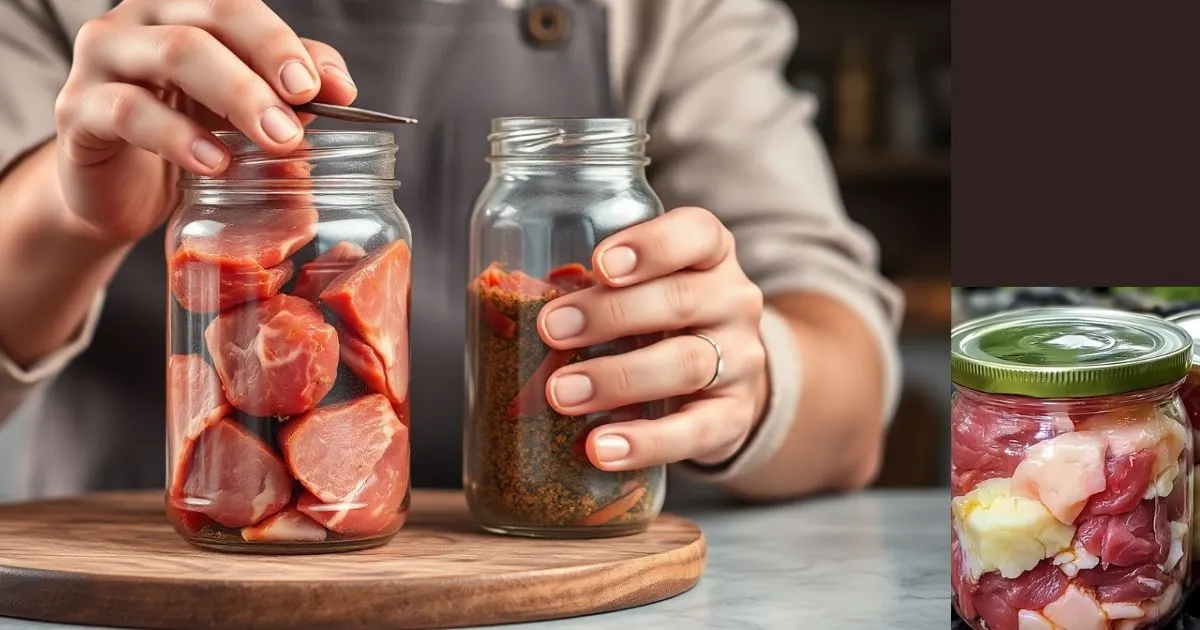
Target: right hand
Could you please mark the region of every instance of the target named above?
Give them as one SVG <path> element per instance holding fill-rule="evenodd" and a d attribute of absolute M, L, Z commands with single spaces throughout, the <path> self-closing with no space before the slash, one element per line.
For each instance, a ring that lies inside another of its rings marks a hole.
<path fill-rule="evenodd" d="M 114 245 L 129 245 L 157 228 L 172 211 L 179 169 L 202 175 L 220 174 L 230 163 L 226 150 L 210 130 L 235 127 L 270 154 L 285 154 L 300 147 L 303 127 L 312 117 L 299 117 L 289 106 L 314 100 L 347 105 L 358 95 L 341 55 L 329 45 L 301 38 L 260 0 L 127 0 L 114 9 L 84 25 L 76 39 L 73 67 L 55 105 L 59 179 L 70 226 L 93 238 Z"/>

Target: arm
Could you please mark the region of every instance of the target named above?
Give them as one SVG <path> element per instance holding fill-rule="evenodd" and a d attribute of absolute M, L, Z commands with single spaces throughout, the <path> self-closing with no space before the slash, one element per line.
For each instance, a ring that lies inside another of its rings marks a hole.
<path fill-rule="evenodd" d="M 0 313 L 0 420 L 21 402 L 31 387 L 56 373 L 87 344 L 100 305 L 102 289 L 119 264 L 126 249 L 96 243 L 83 232 L 73 228 L 60 192 L 55 156 L 53 115 L 56 95 L 68 76 L 70 61 L 64 33 L 43 3 L 23 0 L 0 5 L 0 66 L 6 69 L 0 85 L 0 131 L 0 295 L 5 296 Z"/>
<path fill-rule="evenodd" d="M 768 376 L 759 387 L 755 408 L 763 410 L 738 455 L 712 466 L 687 465 L 685 469 L 749 499 L 781 499 L 819 490 L 863 487 L 875 477 L 885 429 L 897 403 L 900 375 L 895 338 L 902 306 L 900 293 L 878 275 L 876 243 L 844 214 L 827 157 L 810 120 L 814 105 L 787 85 L 781 71 L 795 43 L 795 26 L 787 8 L 766 0 L 710 0 L 704 3 L 677 3 L 675 11 L 688 27 L 679 34 L 654 102 L 651 131 L 656 169 L 653 184 L 668 206 L 699 204 L 713 211 L 735 237 L 738 264 L 764 294 L 767 307 L 761 327 Z M 653 90 L 634 82 L 629 99 L 635 104 Z"/>

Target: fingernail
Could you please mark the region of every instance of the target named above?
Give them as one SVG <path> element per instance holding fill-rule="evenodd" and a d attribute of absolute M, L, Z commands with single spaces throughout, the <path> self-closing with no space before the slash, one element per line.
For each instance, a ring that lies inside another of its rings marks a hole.
<path fill-rule="evenodd" d="M 586 375 L 578 374 L 569 374 L 554 378 L 552 390 L 555 401 L 562 406 L 572 406 L 580 404 L 590 399 L 594 393 L 592 382 Z"/>
<path fill-rule="evenodd" d="M 317 84 L 308 69 L 304 64 L 298 61 L 290 61 L 283 66 L 280 74 L 281 82 L 285 90 L 293 95 L 300 95 L 312 90 Z"/>
<path fill-rule="evenodd" d="M 278 143 L 284 143 L 295 137 L 300 131 L 299 127 L 280 107 L 271 107 L 264 112 L 261 121 L 262 130 L 274 141 Z"/>
<path fill-rule="evenodd" d="M 546 331 L 553 339 L 562 340 L 578 335 L 583 331 L 585 324 L 583 313 L 575 307 L 561 307 L 548 314 L 545 320 Z"/>
<path fill-rule="evenodd" d="M 353 80 L 348 73 L 348 72 L 337 66 L 331 64 L 327 64 L 322 67 L 325 73 L 333 75 L 341 81 L 356 89 L 356 86 Z"/>
<path fill-rule="evenodd" d="M 637 263 L 637 256 L 633 249 L 626 246 L 617 246 L 603 253 L 600 258 L 600 264 L 604 273 L 611 279 L 618 279 L 633 272 Z"/>
<path fill-rule="evenodd" d="M 596 440 L 596 456 L 603 462 L 616 462 L 626 457 L 630 451 L 630 444 L 624 437 L 617 435 L 601 435 Z"/>
<path fill-rule="evenodd" d="M 213 142 L 205 138 L 200 138 L 195 141 L 191 148 L 191 152 L 195 159 L 205 166 L 210 169 L 214 169 L 218 167 L 224 159 L 224 153 L 222 149 Z"/>

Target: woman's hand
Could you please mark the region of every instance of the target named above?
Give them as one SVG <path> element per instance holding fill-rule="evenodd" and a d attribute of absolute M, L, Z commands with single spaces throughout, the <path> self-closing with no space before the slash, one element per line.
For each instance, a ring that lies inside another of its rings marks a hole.
<path fill-rule="evenodd" d="M 657 420 L 640 419 L 599 426 L 588 436 L 587 451 L 592 463 L 603 470 L 627 470 L 690 459 L 702 464 L 717 464 L 737 453 L 764 409 L 768 391 L 764 350 L 758 334 L 764 296 L 741 269 L 735 257 L 733 236 L 712 213 L 700 208 L 683 207 L 609 237 L 595 248 L 592 267 L 599 285 L 558 298 L 543 308 L 538 321 L 540 336 L 554 349 L 573 349 L 636 335 L 666 332 L 674 334 L 652 345 L 621 354 L 588 360 L 559 369 L 547 383 L 547 399 L 553 408 L 564 415 L 582 415 L 648 401 L 679 397 L 683 403 L 676 412 Z M 720 345 L 723 363 L 717 381 L 718 351 L 698 333 Z"/>
<path fill-rule="evenodd" d="M 127 0 L 106 14 L 85 24 L 76 38 L 73 67 L 55 105 L 59 175 L 68 224 L 99 241 L 115 245 L 132 243 L 159 226 L 171 210 L 176 168 L 203 175 L 219 174 L 229 165 L 226 150 L 209 131 L 218 128 L 236 128 L 269 153 L 283 154 L 300 146 L 304 121 L 290 107 L 319 97 L 328 102 L 349 104 L 357 94 L 342 57 L 328 45 L 298 37 L 289 26 L 259 0 Z"/>

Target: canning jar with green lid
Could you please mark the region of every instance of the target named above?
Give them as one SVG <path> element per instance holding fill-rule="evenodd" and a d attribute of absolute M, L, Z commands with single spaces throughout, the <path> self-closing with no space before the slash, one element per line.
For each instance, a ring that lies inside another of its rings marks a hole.
<path fill-rule="evenodd" d="M 1194 446 L 1200 437 L 1200 310 L 1184 311 L 1168 319 L 1188 332 L 1193 338 L 1192 362 L 1190 371 L 1180 390 L 1180 396 L 1191 426 Z M 1200 561 L 1200 531 L 1197 527 L 1200 516 L 1200 511 L 1193 510 L 1192 531 L 1192 557 L 1193 563 Z M 1193 484 L 1193 507 L 1200 503 L 1200 484 Z M 1200 449 L 1193 449 L 1193 461 L 1195 462 Z"/>
<path fill-rule="evenodd" d="M 1158 627 L 1173 615 L 1190 582 L 1193 499 L 1193 439 L 1178 391 L 1192 364 L 1192 337 L 1178 325 L 1152 316 L 1095 308 L 1039 308 L 1004 313 L 964 323 L 951 331 L 952 416 L 951 421 L 951 573 L 954 605 L 966 623 L 979 630 L 1072 627 L 1136 629 Z"/>

